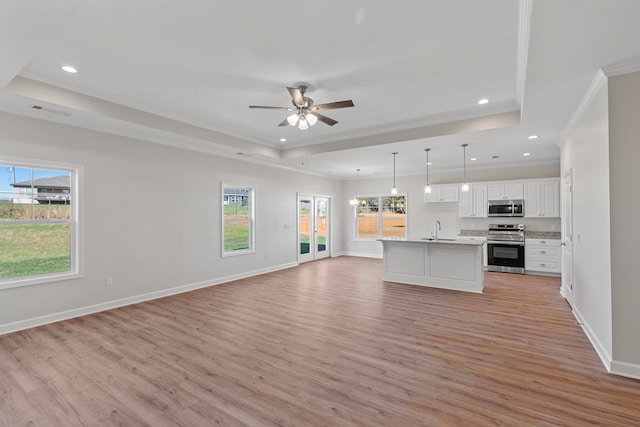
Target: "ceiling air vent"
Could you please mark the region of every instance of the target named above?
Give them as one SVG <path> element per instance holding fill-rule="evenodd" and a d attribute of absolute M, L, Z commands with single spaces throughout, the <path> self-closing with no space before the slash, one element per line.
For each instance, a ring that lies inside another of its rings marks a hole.
<path fill-rule="evenodd" d="M 72 114 L 68 112 L 47 107 L 46 108 L 42 106 L 38 105 L 32 105 L 32 109 L 39 110 L 53 114 L 55 114 L 63 116 L 71 116 Z"/>

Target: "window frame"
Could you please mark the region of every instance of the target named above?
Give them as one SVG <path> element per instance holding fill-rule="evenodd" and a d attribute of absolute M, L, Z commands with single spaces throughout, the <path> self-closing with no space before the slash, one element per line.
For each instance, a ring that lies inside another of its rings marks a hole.
<path fill-rule="evenodd" d="M 382 194 L 363 194 L 353 196 L 359 201 L 363 198 L 378 198 L 377 233 L 376 237 L 358 237 L 358 212 L 359 204 L 353 206 L 354 229 L 353 238 L 356 241 L 374 241 L 377 239 L 389 238 L 387 239 L 406 239 L 408 235 L 408 193 L 401 193 L 395 194 L 386 193 Z M 383 199 L 390 197 L 404 197 L 405 220 L 404 233 L 404 237 L 383 237 Z"/>
<path fill-rule="evenodd" d="M 61 272 L 40 274 L 10 278 L 0 279 L 0 290 L 76 279 L 84 277 L 84 210 L 83 206 L 84 200 L 83 186 L 84 178 L 84 166 L 80 164 L 7 156 L 0 156 L 0 164 L 35 169 L 41 169 L 58 170 L 70 173 L 70 184 L 69 195 L 71 200 L 69 221 L 57 220 L 39 220 L 35 219 L 23 220 L 1 220 L 7 224 L 53 224 L 68 223 L 70 230 L 70 270 Z"/>
<path fill-rule="evenodd" d="M 227 183 L 223 181 L 221 184 L 221 195 L 220 199 L 221 203 L 221 256 L 222 258 L 252 254 L 256 253 L 255 244 L 255 187 L 247 185 Z M 225 196 L 224 192 L 226 188 L 241 188 L 249 190 L 249 247 L 250 248 L 230 251 L 225 250 L 225 225 L 227 221 L 225 217 L 225 205 L 224 200 Z"/>

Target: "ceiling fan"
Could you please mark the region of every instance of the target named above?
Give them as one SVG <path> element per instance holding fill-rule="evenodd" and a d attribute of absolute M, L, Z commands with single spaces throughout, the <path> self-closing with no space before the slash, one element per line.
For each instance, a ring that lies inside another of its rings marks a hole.
<path fill-rule="evenodd" d="M 249 108 L 268 109 L 275 109 L 292 111 L 293 113 L 280 123 L 277 126 L 285 126 L 290 125 L 295 127 L 297 123 L 299 129 L 304 130 L 320 121 L 330 126 L 337 124 L 337 121 L 320 113 L 320 111 L 343 108 L 354 107 L 353 100 L 348 100 L 315 105 L 312 99 L 304 95 L 308 87 L 303 85 L 294 88 L 286 87 L 292 98 L 293 107 L 261 106 L 250 105 Z"/>

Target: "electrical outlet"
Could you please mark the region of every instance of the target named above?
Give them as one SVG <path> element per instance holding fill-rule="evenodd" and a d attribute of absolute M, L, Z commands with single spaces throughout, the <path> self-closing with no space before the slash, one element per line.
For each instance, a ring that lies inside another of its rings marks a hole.
<path fill-rule="evenodd" d="M 109 276 L 110 277 L 106 277 L 105 282 L 105 286 L 112 286 L 113 284 L 113 278 Z"/>

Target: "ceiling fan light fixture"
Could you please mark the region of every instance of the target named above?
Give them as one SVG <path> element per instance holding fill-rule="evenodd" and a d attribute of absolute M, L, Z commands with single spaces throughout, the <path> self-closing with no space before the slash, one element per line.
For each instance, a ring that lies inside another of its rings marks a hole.
<path fill-rule="evenodd" d="M 291 126 L 295 126 L 298 121 L 298 114 L 296 113 L 287 117 L 287 121 Z"/>
<path fill-rule="evenodd" d="M 312 126 L 316 124 L 318 120 L 317 116 L 311 113 L 306 113 L 305 116 L 306 121 L 308 122 L 309 126 Z"/>
<path fill-rule="evenodd" d="M 307 121 L 304 116 L 301 115 L 298 124 L 298 128 L 301 130 L 305 130 L 309 128 L 309 125 Z"/>

